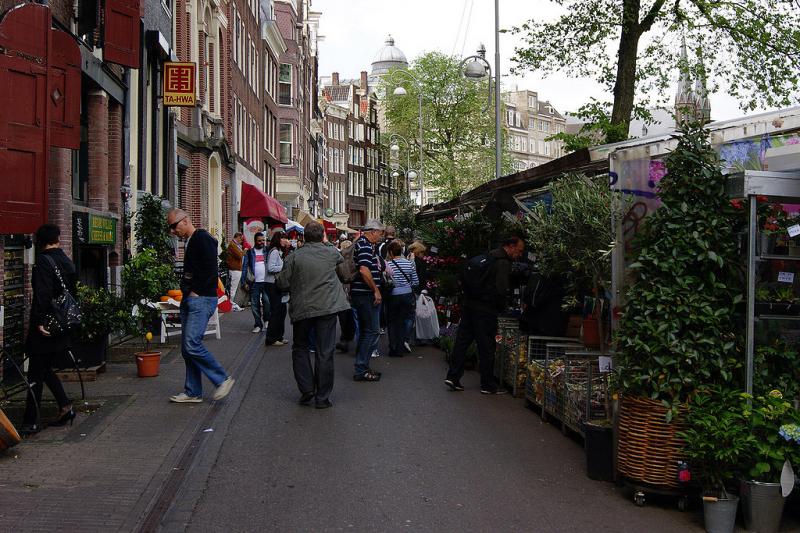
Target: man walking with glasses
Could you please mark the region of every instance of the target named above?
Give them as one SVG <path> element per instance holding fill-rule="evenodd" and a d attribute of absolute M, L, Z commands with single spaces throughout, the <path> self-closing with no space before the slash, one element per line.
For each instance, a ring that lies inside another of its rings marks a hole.
<path fill-rule="evenodd" d="M 170 401 L 177 403 L 202 403 L 202 373 L 217 387 L 212 399 L 221 400 L 231 392 L 234 381 L 204 345 L 203 340 L 208 322 L 217 307 L 217 285 L 218 281 L 217 242 L 206 230 L 195 228 L 188 214 L 180 209 L 173 209 L 168 213 L 167 220 L 170 233 L 186 241 L 183 274 L 180 283 L 182 298 L 180 306 L 181 328 L 181 348 L 186 367 L 185 391 L 170 397 Z"/>

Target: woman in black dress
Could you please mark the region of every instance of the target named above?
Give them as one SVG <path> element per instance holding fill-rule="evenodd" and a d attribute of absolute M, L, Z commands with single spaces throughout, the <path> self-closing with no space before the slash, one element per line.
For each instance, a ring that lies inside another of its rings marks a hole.
<path fill-rule="evenodd" d="M 43 384 L 47 384 L 59 407 L 58 419 L 48 425 L 62 426 L 76 418 L 73 407 L 52 367 L 53 361 L 61 356 L 71 345 L 70 334 L 56 335 L 44 328 L 44 318 L 51 309 L 53 298 L 62 293 L 63 289 L 55 269 L 57 269 L 70 293 L 74 296 L 76 292 L 76 271 L 72 262 L 60 248 L 60 229 L 52 224 L 45 224 L 36 231 L 36 243 L 39 249 L 38 258 L 32 274 L 33 297 L 26 348 L 27 353 L 30 358 L 27 377 L 31 387 L 27 395 L 26 406 L 21 433 L 32 434 L 41 430 L 37 407 L 41 402 Z"/>

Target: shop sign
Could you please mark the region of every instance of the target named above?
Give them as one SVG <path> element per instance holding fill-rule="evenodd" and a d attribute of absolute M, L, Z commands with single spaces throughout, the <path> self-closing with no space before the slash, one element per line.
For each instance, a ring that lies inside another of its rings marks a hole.
<path fill-rule="evenodd" d="M 192 62 L 165 62 L 163 68 L 163 76 L 164 80 L 163 95 L 163 104 L 166 106 L 195 106 L 196 76 L 196 65 Z"/>
<path fill-rule="evenodd" d="M 89 230 L 88 214 L 81 212 L 73 212 L 73 242 L 76 244 L 88 244 L 89 240 Z"/>
<path fill-rule="evenodd" d="M 114 245 L 116 242 L 116 219 L 90 214 L 88 220 L 89 224 L 89 244 L 103 244 Z"/>

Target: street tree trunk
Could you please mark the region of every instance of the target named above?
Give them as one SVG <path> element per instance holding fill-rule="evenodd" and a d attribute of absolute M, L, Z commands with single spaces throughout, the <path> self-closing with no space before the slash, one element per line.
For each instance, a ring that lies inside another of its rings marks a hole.
<path fill-rule="evenodd" d="M 611 120 L 612 125 L 618 126 L 615 130 L 608 133 L 607 142 L 616 142 L 626 139 L 632 115 L 635 95 L 636 73 L 638 45 L 642 30 L 639 23 L 640 0 L 623 0 L 623 16 L 621 34 L 618 52 L 617 75 L 613 92 L 614 98 Z"/>

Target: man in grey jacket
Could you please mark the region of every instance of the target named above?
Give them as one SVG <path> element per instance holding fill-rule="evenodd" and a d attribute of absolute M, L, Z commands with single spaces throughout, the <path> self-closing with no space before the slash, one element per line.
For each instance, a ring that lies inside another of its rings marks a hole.
<path fill-rule="evenodd" d="M 329 397 L 332 390 L 334 377 L 334 363 L 333 358 L 335 342 L 337 316 L 339 312 L 351 309 L 336 273 L 336 265 L 344 261 L 336 247 L 323 243 L 324 229 L 320 223 L 313 221 L 304 227 L 305 244 L 287 257 L 282 271 L 275 277 L 279 290 L 290 292 L 289 313 L 293 328 L 293 344 L 292 355 L 294 375 L 301 393 L 300 404 L 309 405 L 314 398 L 316 408 L 324 409 L 332 406 Z M 314 331 L 316 348 L 314 369 L 311 368 L 309 338 L 312 329 Z"/>

